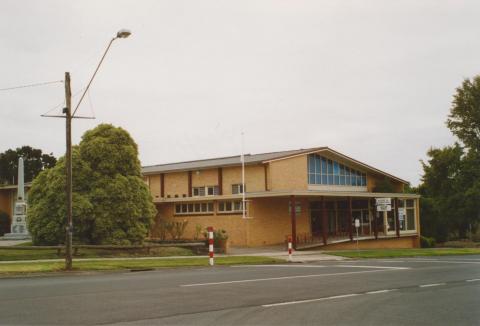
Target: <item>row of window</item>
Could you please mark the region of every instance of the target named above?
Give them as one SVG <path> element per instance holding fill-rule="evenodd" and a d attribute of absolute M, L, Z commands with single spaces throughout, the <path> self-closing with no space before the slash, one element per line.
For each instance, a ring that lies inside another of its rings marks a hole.
<path fill-rule="evenodd" d="M 218 184 L 213 186 L 209 186 L 193 187 L 192 189 L 192 193 L 193 197 L 208 196 L 214 196 L 219 195 L 219 188 Z M 232 194 L 239 194 L 243 193 L 243 188 L 242 184 L 233 184 L 232 187 Z"/>
<path fill-rule="evenodd" d="M 201 196 L 211 196 L 218 195 L 219 193 L 219 187 L 217 186 L 202 186 L 200 187 L 193 187 L 192 190 L 192 194 L 194 197 Z"/>
<path fill-rule="evenodd" d="M 366 177 L 366 173 L 353 169 L 338 162 L 326 158 L 316 154 L 310 154 L 308 157 L 308 184 L 334 185 L 355 186 L 366 186 L 367 181 Z"/>
<path fill-rule="evenodd" d="M 210 202 L 208 203 L 184 203 L 175 205 L 175 215 L 198 214 L 209 214 L 214 212 L 214 203 Z M 218 212 L 223 213 L 242 212 L 243 208 L 242 201 L 238 200 L 232 201 L 224 201 L 218 202 Z"/>

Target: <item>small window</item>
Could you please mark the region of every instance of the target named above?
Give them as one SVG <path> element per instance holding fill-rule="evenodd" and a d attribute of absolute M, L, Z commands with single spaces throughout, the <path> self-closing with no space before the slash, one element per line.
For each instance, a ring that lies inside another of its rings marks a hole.
<path fill-rule="evenodd" d="M 242 202 L 240 201 L 235 201 L 234 204 L 234 211 L 242 211 Z"/>
<path fill-rule="evenodd" d="M 243 185 L 241 184 L 233 184 L 232 187 L 232 194 L 242 194 L 243 192 Z M 246 190 L 246 185 L 245 187 L 245 192 Z"/>
<path fill-rule="evenodd" d="M 194 211 L 197 212 L 201 212 L 201 204 L 199 203 L 197 203 L 193 206 L 195 207 Z"/>
<path fill-rule="evenodd" d="M 232 202 L 226 202 L 225 205 L 225 211 L 232 211 Z"/>
<path fill-rule="evenodd" d="M 175 213 L 177 214 L 181 213 L 181 205 L 177 204 L 176 206 L 175 204 Z"/>
<path fill-rule="evenodd" d="M 208 207 L 207 205 L 208 209 L 208 212 L 213 212 L 214 211 L 214 207 L 213 203 L 208 203 Z"/>

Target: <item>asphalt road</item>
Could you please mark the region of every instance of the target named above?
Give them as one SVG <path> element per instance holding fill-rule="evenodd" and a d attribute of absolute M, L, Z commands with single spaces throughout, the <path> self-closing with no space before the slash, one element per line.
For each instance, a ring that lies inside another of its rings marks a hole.
<path fill-rule="evenodd" d="M 0 325 L 27 324 L 70 325 L 74 324 L 151 325 L 480 325 L 480 256 L 456 256 L 448 257 L 328 262 L 266 266 L 243 266 L 179 269 L 167 269 L 156 271 L 111 273 L 6 279 L 0 279 Z"/>

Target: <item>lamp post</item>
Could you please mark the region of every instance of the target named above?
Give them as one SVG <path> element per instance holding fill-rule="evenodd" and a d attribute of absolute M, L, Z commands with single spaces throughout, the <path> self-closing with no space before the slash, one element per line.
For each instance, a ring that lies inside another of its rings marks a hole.
<path fill-rule="evenodd" d="M 70 76 L 69 72 L 65 72 L 65 88 L 66 106 L 63 110 L 64 115 L 41 115 L 45 117 L 49 117 L 66 118 L 66 154 L 65 158 L 66 172 L 66 192 L 67 198 L 66 203 L 67 213 L 66 240 L 65 247 L 66 245 L 65 268 L 67 270 L 72 270 L 72 246 L 73 232 L 72 209 L 72 152 L 71 129 L 72 118 L 78 118 L 91 119 L 94 117 L 87 117 L 75 116 L 76 113 L 100 67 L 112 44 L 117 39 L 122 38 L 126 38 L 131 35 L 130 30 L 122 29 L 117 32 L 116 36 L 112 38 L 107 47 L 90 80 L 72 114 L 71 97 Z"/>

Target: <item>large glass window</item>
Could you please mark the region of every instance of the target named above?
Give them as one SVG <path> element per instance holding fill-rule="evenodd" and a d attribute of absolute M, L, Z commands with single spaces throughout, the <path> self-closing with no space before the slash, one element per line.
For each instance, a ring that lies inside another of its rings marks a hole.
<path fill-rule="evenodd" d="M 308 157 L 308 180 L 309 184 L 337 185 L 354 186 L 360 186 L 365 187 L 367 184 L 367 180 L 366 173 L 353 169 L 333 160 L 331 160 L 316 154 L 310 154 Z"/>

